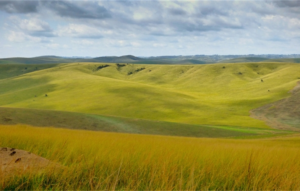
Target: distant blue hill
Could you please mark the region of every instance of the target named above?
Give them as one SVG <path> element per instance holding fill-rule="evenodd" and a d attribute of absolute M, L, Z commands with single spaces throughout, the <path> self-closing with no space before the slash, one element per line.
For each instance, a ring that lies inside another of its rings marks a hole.
<path fill-rule="evenodd" d="M 131 55 L 117 56 L 107 56 L 84 59 L 86 58 L 76 58 L 60 57 L 52 55 L 42 56 L 30 58 L 17 57 L 11 58 L 6 58 L 0 59 L 0 64 L 56 64 L 61 63 L 84 62 L 93 62 L 116 63 L 126 63 L 149 64 L 196 64 L 219 63 L 230 63 L 253 62 L 281 62 L 300 63 L 300 55 L 295 54 L 295 55 L 240 55 L 203 55 L 181 56 L 170 56 L 148 57 L 142 58 Z"/>

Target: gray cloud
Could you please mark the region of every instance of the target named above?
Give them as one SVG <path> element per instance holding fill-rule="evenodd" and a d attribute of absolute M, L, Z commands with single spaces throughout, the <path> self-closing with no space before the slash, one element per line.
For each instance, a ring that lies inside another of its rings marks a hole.
<path fill-rule="evenodd" d="M 109 12 L 105 7 L 101 6 L 98 5 L 97 2 L 81 2 L 61 1 L 43 1 L 43 6 L 50 10 L 54 12 L 58 15 L 62 17 L 66 17 L 78 19 L 103 19 L 111 17 L 110 13 Z"/>
<path fill-rule="evenodd" d="M 228 9 L 227 6 L 222 7 L 222 6 L 219 5 L 215 6 L 213 5 L 215 4 L 210 4 L 212 5 L 200 6 L 199 7 L 198 11 L 197 9 L 197 14 L 195 15 L 200 16 L 204 16 L 204 17 L 212 15 L 223 15 L 221 16 L 227 15 L 230 13 L 228 12 L 232 10 L 230 9 Z M 219 3 L 221 3 L 220 1 Z"/>
<path fill-rule="evenodd" d="M 28 11 L 23 13 L 36 12 L 44 9 L 49 10 L 53 13 L 63 18 L 73 18 L 75 23 L 85 24 L 108 29 L 113 29 L 118 30 L 117 28 L 121 27 L 125 30 L 132 31 L 134 30 L 141 31 L 145 34 L 149 34 L 163 36 L 172 34 L 176 34 L 176 31 L 181 32 L 191 32 L 216 31 L 224 29 L 238 29 L 243 28 L 242 24 L 238 22 L 230 16 L 230 12 L 234 10 L 227 3 L 217 2 L 204 2 L 200 1 L 196 4 L 193 4 L 194 9 L 186 9 L 186 3 L 179 1 L 170 2 L 158 1 L 121 1 L 115 2 L 105 1 L 104 3 L 100 1 L 69 1 L 63 0 L 59 1 L 43 0 L 41 1 L 26 1 L 26 3 L 18 4 L 18 1 L 10 4 L 10 6 L 19 7 L 19 10 L 26 10 Z M 100 20 L 110 18 L 109 24 Z M 42 35 L 47 33 L 37 32 L 39 33 L 31 33 L 34 35 Z M 26 7 L 34 7 L 34 9 L 26 9 Z M 83 19 L 85 20 L 83 22 L 79 21 Z M 90 20 L 95 20 L 96 22 Z M 170 31 L 171 29 L 175 31 Z"/>
<path fill-rule="evenodd" d="M 53 32 L 52 30 L 45 30 L 43 31 L 39 31 L 31 32 L 27 33 L 31 35 L 31 36 L 42 37 L 55 37 L 56 36 Z"/>
<path fill-rule="evenodd" d="M 20 1 L 14 1 L 0 0 L 0 10 L 4 11 L 8 13 L 24 13 L 22 14 L 31 13 L 36 13 L 40 11 L 40 9 L 46 9 L 50 10 L 54 12 L 58 15 L 62 17 L 66 17 L 79 19 L 83 18 L 84 19 L 99 19 L 108 18 L 111 16 L 108 10 L 104 7 L 97 4 L 97 1 L 89 1 L 85 2 L 77 1 L 71 1 L 63 0 L 59 1 L 45 0 L 38 0 L 32 1 L 28 0 Z"/>
<path fill-rule="evenodd" d="M 280 7 L 300 7 L 300 1 L 298 0 L 278 0 L 274 2 L 276 3 L 275 4 Z"/>
<path fill-rule="evenodd" d="M 0 10 L 4 11 L 8 13 L 30 13 L 37 12 L 38 10 L 39 2 L 37 1 L 11 1 L 1 0 L 0 3 Z"/>
<path fill-rule="evenodd" d="M 174 8 L 173 9 L 169 9 L 170 14 L 174 15 L 178 15 L 183 16 L 187 14 L 186 11 L 185 11 L 181 9 L 180 9 L 176 8 L 178 9 Z"/>
<path fill-rule="evenodd" d="M 204 21 L 192 22 L 173 23 L 172 26 L 174 28 L 178 31 L 185 32 L 200 32 L 215 31 L 219 31 L 223 29 L 243 29 L 243 26 L 239 24 L 231 23 L 228 21 L 222 20 L 218 18 L 214 18 L 216 19 L 210 19 L 211 23 L 207 24 Z"/>
<path fill-rule="evenodd" d="M 95 1 L 91 0 L 84 1 L 62 0 L 13 1 L 0 1 L 0 10 L 10 14 L 21 13 L 25 15 L 22 22 L 17 23 L 18 27 L 12 35 L 12 39 L 17 39 L 19 32 L 34 37 L 40 37 L 44 38 L 53 37 L 68 39 L 87 40 L 94 41 L 95 38 L 101 41 L 112 39 L 124 46 L 126 40 L 129 41 L 147 42 L 149 44 L 160 41 L 160 43 L 155 43 L 156 48 L 166 44 L 179 44 L 183 42 L 174 42 L 170 39 L 188 38 L 193 39 L 188 42 L 194 44 L 194 38 L 203 37 L 202 40 L 211 35 L 219 37 L 210 37 L 210 42 L 217 43 L 223 41 L 234 41 L 240 37 L 240 44 L 255 43 L 257 39 L 268 41 L 279 42 L 278 39 L 298 38 L 297 30 L 300 28 L 299 13 L 300 1 L 282 0 L 271 1 L 267 0 L 253 1 L 186 1 L 176 0 L 172 1 L 156 0 L 152 1 L 134 0 L 120 0 L 122 1 L 99 0 Z M 28 16 L 36 18 L 36 20 L 32 20 Z M 283 34 L 287 38 L 282 38 Z M 131 46 L 129 42 L 127 46 Z"/>

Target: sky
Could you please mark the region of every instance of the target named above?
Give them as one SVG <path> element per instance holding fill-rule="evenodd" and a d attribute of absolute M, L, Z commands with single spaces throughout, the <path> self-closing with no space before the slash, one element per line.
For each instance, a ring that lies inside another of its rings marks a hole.
<path fill-rule="evenodd" d="M 15 57 L 31 57 L 45 55 L 68 56 L 90 56 L 88 57 L 129 55 L 142 56 L 183 55 L 211 55 L 216 54 L 223 55 L 232 54 L 236 55 L 253 54 L 300 54 L 300 0 L 220 0 L 216 1 L 212 0 L 125 0 L 103 0 L 99 1 L 85 0 L 21 0 L 15 1 L 0 0 L 0 58 Z"/>

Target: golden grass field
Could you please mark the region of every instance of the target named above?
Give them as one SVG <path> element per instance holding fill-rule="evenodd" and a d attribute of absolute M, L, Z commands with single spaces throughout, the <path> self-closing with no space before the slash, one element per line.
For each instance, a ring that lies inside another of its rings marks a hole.
<path fill-rule="evenodd" d="M 299 135 L 264 139 L 252 139 L 247 140 L 195 138 L 141 135 L 110 133 L 76 130 L 31 127 L 22 125 L 6 126 L 1 125 L 0 130 L 0 144 L 29 151 L 56 162 L 65 166 L 55 171 L 46 169 L 38 173 L 30 173 L 8 178 L 0 174 L 0 189 L 37 190 L 47 189 L 52 190 L 163 190 L 295 190 L 300 190 L 300 139 Z"/>

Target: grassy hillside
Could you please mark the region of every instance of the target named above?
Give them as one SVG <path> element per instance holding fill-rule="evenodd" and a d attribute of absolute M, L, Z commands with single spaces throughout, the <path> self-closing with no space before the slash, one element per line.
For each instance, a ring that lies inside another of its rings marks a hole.
<path fill-rule="evenodd" d="M 291 63 L 300 63 L 300 58 L 284 58 L 280 59 L 272 59 L 266 60 L 269 62 L 276 62 Z"/>
<path fill-rule="evenodd" d="M 262 119 L 266 121 L 270 124 L 274 126 L 277 125 L 279 130 L 280 128 L 291 129 L 293 126 L 295 130 L 299 130 L 300 126 L 300 106 L 299 108 L 300 102 L 300 80 L 298 84 L 291 92 L 291 96 L 289 97 L 273 103 L 265 105 L 252 111 L 254 117 L 258 119 Z"/>
<path fill-rule="evenodd" d="M 0 64 L 0 80 L 5 78 L 9 78 L 14 77 L 28 73 L 37 71 L 53 67 L 57 66 L 57 64 L 32 64 L 28 65 L 20 64 Z"/>
<path fill-rule="evenodd" d="M 252 136 L 256 137 L 265 136 L 276 136 L 289 133 L 289 132 L 274 130 L 264 130 L 257 128 L 249 128 L 241 129 L 237 127 L 221 126 L 192 125 L 180 123 L 175 123 L 160 121 L 145 120 L 141 119 L 116 117 L 96 115 L 79 113 L 32 109 L 12 108 L 4 108 L 0 107 L 0 124 L 7 125 L 25 124 L 40 127 L 53 127 L 75 129 L 81 129 L 98 131 L 117 132 L 141 134 L 167 135 L 172 136 L 201 137 L 247 137 Z"/>
<path fill-rule="evenodd" d="M 124 55 L 126 56 L 121 56 L 119 57 L 115 56 L 99 57 L 87 59 L 77 58 L 68 58 L 53 56 L 44 56 L 28 58 L 21 57 L 0 59 L 0 65 L 3 64 L 57 64 L 62 63 L 81 62 L 101 62 L 118 63 L 122 63 L 135 62 L 145 60 L 131 55 Z"/>
<path fill-rule="evenodd" d="M 300 63 L 300 58 L 272 58 L 274 59 L 259 57 L 239 57 L 241 58 L 236 58 L 224 60 L 219 61 L 219 63 L 239 63 L 256 62 L 270 62 L 287 63 Z"/>
<path fill-rule="evenodd" d="M 249 111 L 260 106 L 279 100 L 288 96 L 288 91 L 295 86 L 299 76 L 300 65 L 294 64 L 266 63 L 196 65 L 146 65 L 91 63 L 74 63 L 25 74 L 14 78 L 0 80 L 0 105 L 6 107 L 14 107 L 44 109 L 80 112 L 93 114 L 125 117 L 193 124 L 222 125 L 244 127 L 268 127 L 264 122 L 251 118 Z"/>
<path fill-rule="evenodd" d="M 39 128 L 17 125 L 19 126 L 0 126 L 0 147 L 19 148 L 41 156 L 65 166 L 57 170 L 47 169 L 39 173 L 29 171 L 25 174 L 18 173 L 13 176 L 9 176 L 0 172 L 0 190 L 7 190 L 130 190 L 300 190 L 300 152 L 299 148 L 300 140 L 299 136 L 267 139 L 245 140 L 185 138 L 174 137 L 121 134 L 61 129 Z"/>
<path fill-rule="evenodd" d="M 88 62 L 108 62 L 123 63 L 134 62 L 139 61 L 144 59 L 140 58 L 130 55 L 124 55 L 126 56 L 115 57 L 117 56 L 105 57 L 98 57 L 91 59 L 88 60 Z"/>
<path fill-rule="evenodd" d="M 0 64 L 52 64 L 67 63 L 80 61 L 83 59 L 68 59 L 60 57 L 52 56 L 42 56 L 40 57 L 26 58 L 22 57 L 10 58 L 0 59 Z"/>

